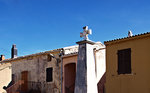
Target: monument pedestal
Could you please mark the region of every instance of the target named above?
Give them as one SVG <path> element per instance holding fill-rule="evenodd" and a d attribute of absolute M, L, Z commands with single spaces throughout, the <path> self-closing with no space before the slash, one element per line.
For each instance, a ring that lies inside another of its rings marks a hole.
<path fill-rule="evenodd" d="M 73 92 L 78 93 L 98 93 L 97 90 L 96 76 L 95 67 L 95 61 L 94 57 L 93 46 L 95 43 L 89 40 L 82 40 L 84 41 L 80 41 L 76 43 L 79 44 L 78 58 L 77 63 L 77 70 L 76 74 L 75 87 L 75 91 Z"/>

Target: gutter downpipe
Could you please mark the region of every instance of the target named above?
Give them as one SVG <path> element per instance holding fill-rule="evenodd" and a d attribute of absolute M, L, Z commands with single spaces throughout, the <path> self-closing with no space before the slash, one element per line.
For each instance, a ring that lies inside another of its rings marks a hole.
<path fill-rule="evenodd" d="M 52 57 L 56 59 L 57 63 L 57 66 L 60 61 L 61 63 L 61 93 L 64 93 L 62 92 L 63 88 L 62 86 L 64 85 L 62 83 L 63 79 L 63 61 L 64 49 L 63 48 L 59 51 L 61 51 L 59 54 L 60 59 L 57 58 L 51 54 L 49 55 Z"/>
<path fill-rule="evenodd" d="M 63 93 L 63 60 L 64 50 L 62 49 L 60 54 L 61 60 L 61 93 Z"/>

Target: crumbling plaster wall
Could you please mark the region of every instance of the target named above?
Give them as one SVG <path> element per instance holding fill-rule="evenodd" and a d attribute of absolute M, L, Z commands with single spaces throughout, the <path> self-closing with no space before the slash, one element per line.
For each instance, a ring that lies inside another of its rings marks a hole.
<path fill-rule="evenodd" d="M 22 59 L 12 62 L 12 72 L 15 76 L 15 81 L 21 80 L 21 72 L 26 71 L 28 71 L 28 80 L 30 83 L 28 84 L 32 83 L 37 84 L 39 85 L 38 86 L 42 92 L 43 93 L 60 93 L 61 84 L 60 77 L 60 68 L 61 64 L 59 62 L 58 65 L 56 59 L 53 58 L 51 61 L 46 60 L 48 59 L 47 53 L 46 55 L 41 55 L 37 56 L 29 57 Z M 50 68 L 48 67 L 53 67 L 53 81 L 51 82 L 46 82 L 46 68 Z M 57 57 L 59 56 L 57 54 L 53 54 Z M 41 83 L 39 84 L 37 83 Z M 36 87 L 35 85 L 34 87 Z"/>

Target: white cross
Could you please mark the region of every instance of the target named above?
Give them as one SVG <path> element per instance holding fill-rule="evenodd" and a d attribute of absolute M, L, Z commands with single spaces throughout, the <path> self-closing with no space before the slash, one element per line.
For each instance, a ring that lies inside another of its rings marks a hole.
<path fill-rule="evenodd" d="M 85 41 L 86 40 L 89 40 L 88 35 L 88 34 L 92 34 L 92 30 L 87 28 L 89 27 L 88 26 L 84 26 L 86 27 L 83 27 L 84 31 L 80 33 L 80 37 L 83 37 Z"/>

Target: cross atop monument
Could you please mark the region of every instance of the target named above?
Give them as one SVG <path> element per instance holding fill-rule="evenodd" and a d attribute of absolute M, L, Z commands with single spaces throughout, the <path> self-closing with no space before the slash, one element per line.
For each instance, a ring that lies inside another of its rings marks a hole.
<path fill-rule="evenodd" d="M 88 26 L 84 26 L 86 27 L 83 27 L 84 31 L 80 33 L 80 37 L 83 37 L 85 41 L 86 40 L 89 40 L 88 35 L 88 34 L 92 34 L 92 30 L 87 28 L 89 27 Z"/>

